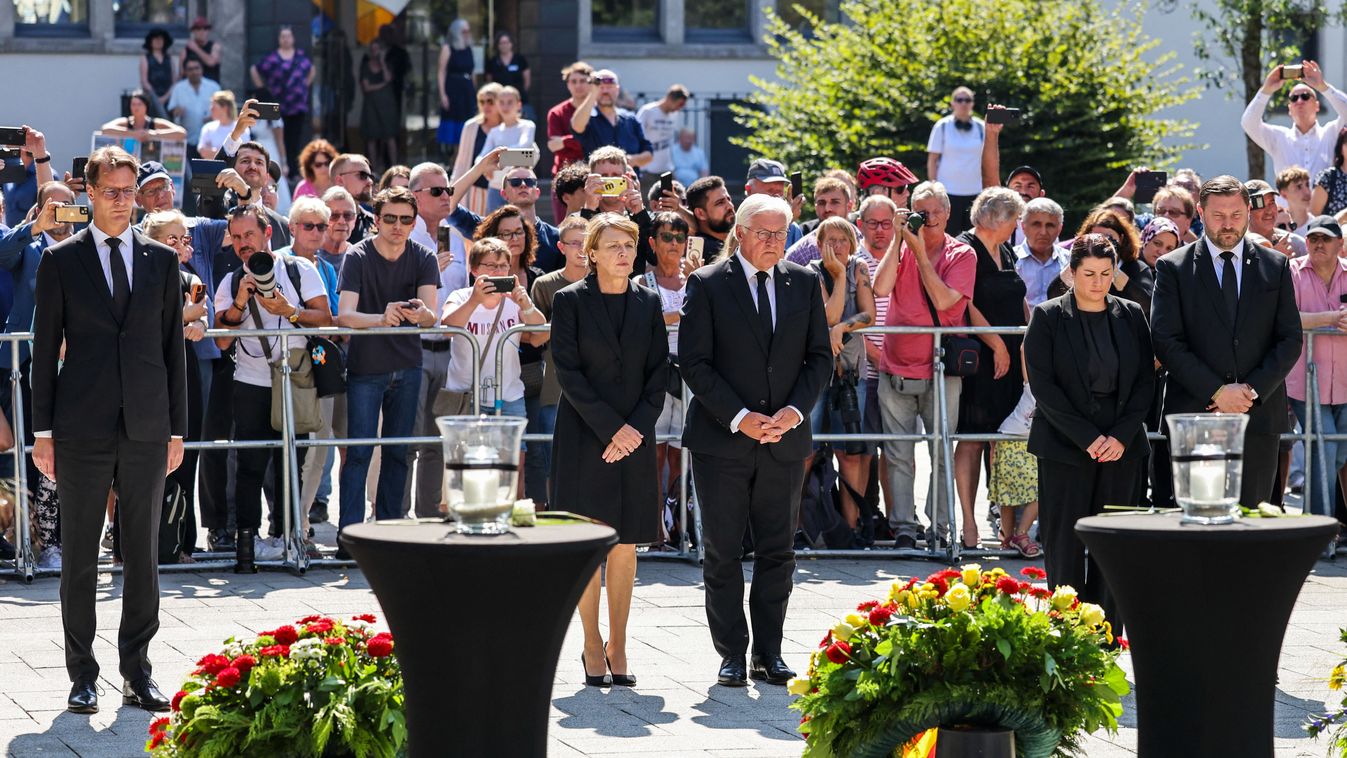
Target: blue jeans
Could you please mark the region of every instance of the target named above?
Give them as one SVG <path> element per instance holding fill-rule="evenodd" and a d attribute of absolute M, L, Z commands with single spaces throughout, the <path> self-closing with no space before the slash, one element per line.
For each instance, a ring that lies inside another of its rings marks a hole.
<path fill-rule="evenodd" d="M 1322 458 L 1312 443 L 1307 451 L 1307 455 L 1313 455 L 1311 466 L 1311 482 L 1307 482 L 1310 497 L 1307 512 L 1327 516 L 1333 515 L 1338 472 L 1347 461 L 1347 443 L 1325 440 Z M 1347 404 L 1328 405 L 1320 404 L 1316 428 L 1326 434 L 1334 434 L 1347 431 Z M 1307 405 L 1305 401 L 1290 399 L 1292 409 L 1303 428 L 1306 422 Z M 1327 479 L 1327 490 L 1323 485 Z M 1322 468 L 1327 465 L 1327 472 Z"/>
<path fill-rule="evenodd" d="M 348 436 L 352 439 L 379 437 L 380 410 L 383 414 L 382 438 L 410 437 L 414 425 L 421 373 L 419 368 L 410 368 L 387 374 L 349 376 L 347 383 L 347 406 Z M 380 520 L 400 518 L 408 472 L 406 444 L 382 445 L 381 464 L 375 502 L 375 517 Z M 374 448 L 366 446 L 350 446 L 340 473 L 340 527 L 362 522 L 365 514 L 365 484 Z"/>
<path fill-rule="evenodd" d="M 548 491 L 547 484 L 551 471 L 551 446 L 550 442 L 536 442 L 529 446 L 530 453 L 525 460 L 525 495 L 539 504 L 548 503 Z M 540 405 L 540 397 L 525 398 L 529 423 L 526 429 L 527 433 L 551 435 L 555 429 L 557 405 Z"/>

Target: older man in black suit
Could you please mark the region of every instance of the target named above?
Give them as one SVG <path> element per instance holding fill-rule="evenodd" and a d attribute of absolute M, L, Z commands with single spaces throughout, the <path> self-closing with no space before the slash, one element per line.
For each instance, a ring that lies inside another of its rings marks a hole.
<path fill-rule="evenodd" d="M 60 590 L 67 668 L 73 684 L 67 707 L 76 713 L 96 713 L 98 665 L 93 654 L 98 551 L 109 487 L 118 494 L 123 556 L 123 612 L 117 641 L 125 702 L 150 710 L 168 710 L 169 704 L 152 680 L 147 648 L 158 628 L 157 540 L 165 476 L 181 463 L 187 424 L 186 374 L 182 321 L 183 302 L 176 251 L 146 238 L 130 227 L 136 190 L 137 160 L 119 148 L 109 147 L 90 154 L 86 169 L 93 224 L 48 250 L 37 270 L 32 374 L 34 461 L 39 471 L 56 482 L 62 508 L 63 563 Z"/>
<path fill-rule="evenodd" d="M 781 658 L 781 638 L 794 567 L 793 539 L 798 517 L 804 461 L 813 444 L 803 413 L 813 407 L 833 365 L 820 284 L 814 272 L 782 260 L 792 214 L 786 201 L 766 195 L 753 195 L 740 206 L 725 258 L 694 273 L 688 280 L 679 337 L 681 374 L 693 392 L 682 442 L 693 453 L 692 466 L 704 524 L 706 607 L 712 640 L 722 659 L 717 681 L 724 686 L 745 686 L 748 674 L 744 658 L 749 648 L 749 626 L 743 614 L 743 577 L 739 558 L 745 529 L 751 527 L 754 542 L 755 570 L 749 601 L 752 618 L 752 677 L 783 684 L 794 675 Z"/>
<path fill-rule="evenodd" d="M 1233 176 L 1219 176 L 1205 183 L 1200 190 L 1199 205 L 1205 236 L 1158 259 L 1150 322 L 1155 353 L 1169 374 L 1163 411 L 1167 414 L 1212 411 L 1249 414 L 1244 444 L 1241 504 L 1252 509 L 1272 495 L 1278 464 L 1278 436 L 1287 429 L 1288 413 L 1284 381 L 1300 354 L 1302 343 L 1301 324 L 1286 256 L 1246 239 L 1250 213 L 1249 191 Z"/>

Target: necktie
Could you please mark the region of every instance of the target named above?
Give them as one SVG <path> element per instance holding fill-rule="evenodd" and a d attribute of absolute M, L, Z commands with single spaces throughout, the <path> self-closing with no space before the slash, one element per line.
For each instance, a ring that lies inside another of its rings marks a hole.
<path fill-rule="evenodd" d="M 112 278 L 112 297 L 115 309 L 119 317 L 124 317 L 128 309 L 130 298 L 130 288 L 128 274 L 124 260 L 119 251 L 121 240 L 114 237 L 110 237 L 106 239 L 110 250 L 110 267 Z"/>
<path fill-rule="evenodd" d="M 1232 324 L 1236 320 L 1238 300 L 1238 286 L 1236 270 L 1233 260 L 1235 254 L 1231 251 L 1221 252 L 1221 256 L 1224 260 L 1222 279 L 1222 293 Z"/>
<path fill-rule="evenodd" d="M 759 320 L 766 334 L 769 338 L 773 332 L 773 320 L 767 286 L 769 273 L 762 271 L 756 273 L 757 281 L 757 301 Z"/>

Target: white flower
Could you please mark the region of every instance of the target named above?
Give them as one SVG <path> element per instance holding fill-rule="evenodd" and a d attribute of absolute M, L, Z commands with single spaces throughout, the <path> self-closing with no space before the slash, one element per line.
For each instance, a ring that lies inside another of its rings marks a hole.
<path fill-rule="evenodd" d="M 311 659 L 316 660 L 321 659 L 324 655 L 324 644 L 322 640 L 316 637 L 299 640 L 290 647 L 291 658 L 301 660 Z"/>

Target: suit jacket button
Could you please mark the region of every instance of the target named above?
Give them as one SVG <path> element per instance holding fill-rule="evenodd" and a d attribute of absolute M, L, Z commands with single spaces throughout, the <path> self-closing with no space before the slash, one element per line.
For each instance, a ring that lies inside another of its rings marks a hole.
<path fill-rule="evenodd" d="M 1233 341 L 1233 345 L 1236 347 L 1240 346 L 1239 345 L 1239 341 L 1240 340 L 1236 339 Z"/>
<path fill-rule="evenodd" d="M 759 406 L 764 408 L 767 404 L 765 400 L 760 400 L 759 402 Z"/>
<path fill-rule="evenodd" d="M 769 366 L 767 369 L 767 371 L 770 375 L 771 372 L 772 374 L 773 368 Z"/>
<path fill-rule="evenodd" d="M 1233 379 L 1232 375 L 1227 374 L 1226 376 L 1225 374 L 1225 379 L 1228 383 L 1233 381 Z"/>

